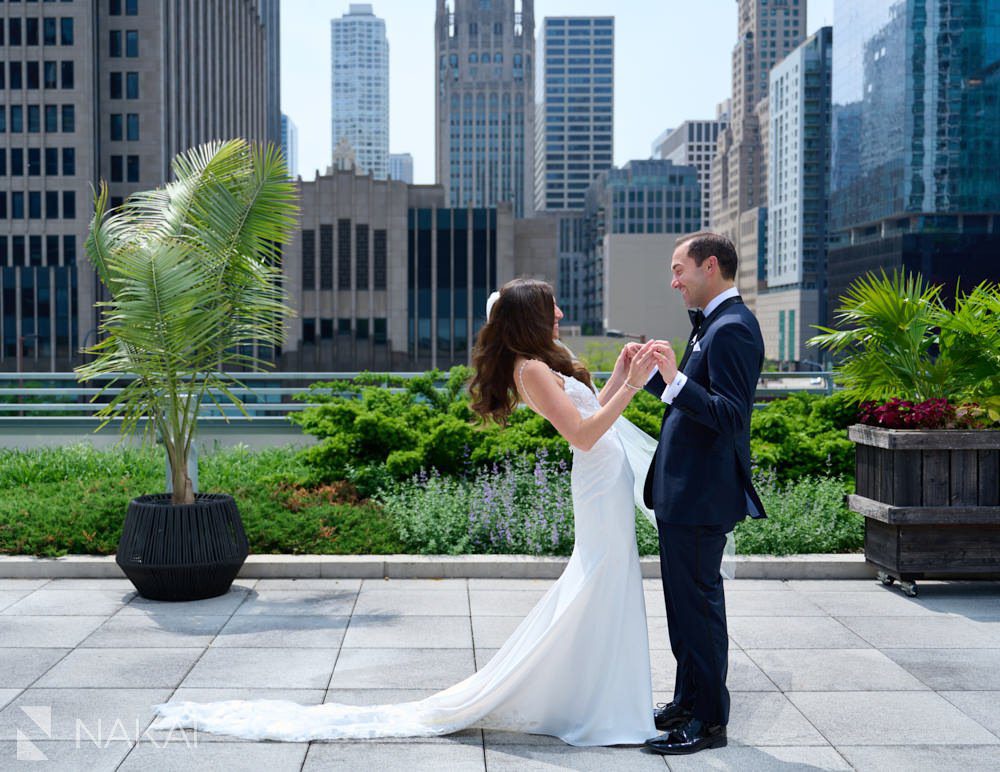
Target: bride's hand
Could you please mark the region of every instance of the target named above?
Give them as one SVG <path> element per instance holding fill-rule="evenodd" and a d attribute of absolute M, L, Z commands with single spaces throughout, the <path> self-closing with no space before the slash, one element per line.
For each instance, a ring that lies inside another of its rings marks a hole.
<path fill-rule="evenodd" d="M 629 365 L 626 381 L 626 385 L 634 391 L 642 390 L 657 364 L 654 354 L 657 349 L 657 341 L 650 341 L 636 349 Z"/>
<path fill-rule="evenodd" d="M 629 342 L 624 345 L 619 354 L 614 367 L 614 371 L 624 374 L 628 372 L 629 368 L 636 353 L 642 348 L 642 344 L 635 342 Z"/>

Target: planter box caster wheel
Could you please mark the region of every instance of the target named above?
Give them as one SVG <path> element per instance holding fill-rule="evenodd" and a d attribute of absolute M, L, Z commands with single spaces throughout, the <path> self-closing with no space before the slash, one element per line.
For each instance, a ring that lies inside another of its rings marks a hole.
<path fill-rule="evenodd" d="M 895 582 L 895 578 L 889 575 L 883 571 L 878 571 L 877 578 L 880 583 L 885 586 L 891 586 Z"/>
<path fill-rule="evenodd" d="M 906 581 L 900 580 L 899 586 L 901 591 L 908 597 L 916 597 L 918 594 L 917 586 L 915 581 Z"/>

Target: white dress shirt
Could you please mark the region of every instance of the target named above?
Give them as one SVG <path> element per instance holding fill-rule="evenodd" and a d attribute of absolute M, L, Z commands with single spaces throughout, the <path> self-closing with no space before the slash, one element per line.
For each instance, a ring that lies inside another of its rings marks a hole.
<path fill-rule="evenodd" d="M 661 400 L 667 404 L 671 404 L 674 399 L 687 382 L 687 376 L 679 370 L 678 371 L 671 383 L 666 386 L 661 396 Z M 730 298 L 739 296 L 739 291 L 735 286 L 718 293 L 706 306 L 703 312 L 706 319 L 722 302 Z M 690 345 L 695 347 L 698 339 L 696 335 L 691 341 Z"/>

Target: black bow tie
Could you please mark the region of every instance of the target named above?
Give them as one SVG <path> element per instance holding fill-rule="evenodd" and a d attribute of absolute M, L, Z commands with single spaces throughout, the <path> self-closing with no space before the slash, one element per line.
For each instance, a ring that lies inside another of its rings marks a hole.
<path fill-rule="evenodd" d="M 688 314 L 694 331 L 697 332 L 705 319 L 704 312 L 700 309 L 689 309 Z"/>

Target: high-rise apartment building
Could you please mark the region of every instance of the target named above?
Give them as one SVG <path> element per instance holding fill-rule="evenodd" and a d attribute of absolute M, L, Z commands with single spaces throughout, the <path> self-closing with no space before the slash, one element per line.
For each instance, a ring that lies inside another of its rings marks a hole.
<path fill-rule="evenodd" d="M 67 370 L 79 362 L 79 348 L 97 341 L 96 276 L 82 253 L 92 212 L 91 186 L 107 180 L 112 205 L 121 203 L 130 193 L 163 185 L 175 154 L 212 139 L 235 137 L 278 143 L 280 114 L 270 115 L 279 63 L 274 59 L 278 0 L 206 1 L 196 7 L 183 0 L 104 0 L 100 2 L 0 2 L 3 55 L 0 72 L 0 217 L 6 223 L 0 234 L 0 370 Z"/>
<path fill-rule="evenodd" d="M 413 184 L 413 156 L 409 153 L 402 153 L 400 154 L 390 154 L 389 161 L 389 178 L 410 184 Z"/>
<path fill-rule="evenodd" d="M 945 297 L 954 293 L 957 284 L 967 291 L 980 281 L 1000 277 L 1000 129 L 1000 76 L 1000 0 L 900 0 L 891 4 L 838 0 L 834 10 L 832 167 L 831 174 L 831 228 L 834 240 L 828 254 L 828 320 L 849 284 L 867 271 L 906 269 L 944 287 Z"/>
<path fill-rule="evenodd" d="M 436 107 L 436 179 L 445 189 L 450 207 L 490 207 L 502 202 L 512 202 L 515 217 L 530 216 L 533 208 L 534 139 L 535 102 L 534 95 L 534 0 L 454 0 L 453 9 L 446 0 L 438 0 L 435 25 L 437 86 Z"/>
<path fill-rule="evenodd" d="M 652 148 L 653 157 L 671 161 L 678 165 L 694 166 L 698 171 L 698 177 L 702 190 L 701 222 L 702 228 L 709 228 L 711 207 L 711 164 L 716 151 L 719 132 L 728 126 L 728 113 L 721 104 L 716 120 L 687 120 L 675 129 L 669 129 L 661 134 L 653 143 Z"/>
<path fill-rule="evenodd" d="M 281 144 L 282 152 L 286 162 L 290 176 L 294 178 L 298 175 L 298 130 L 296 125 L 287 114 L 281 114 Z"/>
<path fill-rule="evenodd" d="M 766 229 L 766 212 L 760 210 L 766 206 L 767 186 L 759 110 L 765 111 L 770 69 L 804 41 L 806 28 L 806 0 L 738 0 L 738 41 L 732 53 L 732 113 L 729 127 L 720 133 L 717 153 L 712 163 L 711 182 L 711 229 L 729 237 L 737 247 L 740 265 L 737 283 L 747 305 L 755 309 L 757 290 L 762 278 Z"/>
<path fill-rule="evenodd" d="M 582 210 L 589 185 L 599 173 L 612 167 L 613 138 L 614 48 L 614 17 L 545 17 L 542 31 L 543 95 L 536 116 L 536 148 L 534 184 L 534 207 L 536 211 Z"/>
<path fill-rule="evenodd" d="M 344 137 L 354 150 L 360 172 L 373 174 L 376 179 L 385 179 L 389 172 L 389 50 L 384 20 L 375 16 L 371 4 L 350 4 L 348 13 L 331 21 L 332 65 L 332 145 L 335 149 Z"/>
<path fill-rule="evenodd" d="M 827 246 L 830 157 L 830 120 L 833 28 L 824 26 L 771 70 L 769 89 L 768 171 L 766 288 L 757 297 L 757 314 L 761 324 L 767 358 L 782 361 L 799 361 L 816 358 L 804 345 L 822 319 Z"/>
<path fill-rule="evenodd" d="M 670 160 L 632 160 L 621 168 L 613 168 L 600 174 L 588 189 L 584 215 L 585 252 L 582 264 L 580 322 L 587 334 L 601 333 L 609 324 L 608 290 L 614 275 L 631 277 L 626 285 L 621 282 L 617 286 L 640 287 L 643 273 L 648 273 L 645 281 L 665 294 L 669 292 L 669 260 L 673 250 L 665 251 L 677 236 L 699 230 L 701 220 L 700 204 L 701 194 L 697 169 L 692 166 L 676 166 Z M 609 245 L 631 244 L 631 249 L 617 251 L 615 260 L 610 260 Z M 624 238 L 658 236 L 672 234 L 672 239 Z M 635 303 L 641 305 L 644 299 L 636 295 Z"/>

